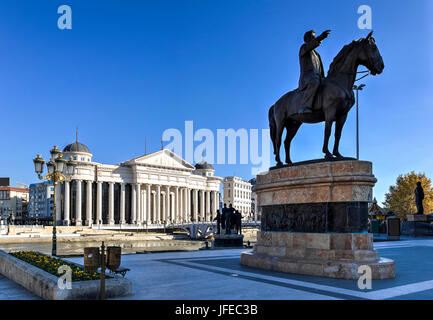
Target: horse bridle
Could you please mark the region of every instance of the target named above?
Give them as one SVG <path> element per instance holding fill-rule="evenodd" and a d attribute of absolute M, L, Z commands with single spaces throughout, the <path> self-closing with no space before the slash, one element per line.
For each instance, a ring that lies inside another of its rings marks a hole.
<path fill-rule="evenodd" d="M 356 74 L 361 73 L 368 73 L 366 74 L 361 77 L 357 79 L 355 79 L 355 83 L 356 82 L 370 75 L 371 74 L 369 70 L 363 70 L 365 71 L 360 71 L 356 72 Z"/>

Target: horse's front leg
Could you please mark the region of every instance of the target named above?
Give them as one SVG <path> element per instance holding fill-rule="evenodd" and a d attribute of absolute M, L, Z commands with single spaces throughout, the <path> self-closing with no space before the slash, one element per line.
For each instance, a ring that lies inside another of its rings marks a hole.
<path fill-rule="evenodd" d="M 281 166 L 283 165 L 280 158 L 280 150 L 282 135 L 284 128 L 284 127 L 281 123 L 277 123 L 276 127 L 275 144 L 275 160 L 277 164 L 277 166 Z"/>
<path fill-rule="evenodd" d="M 332 158 L 332 154 L 329 152 L 328 145 L 332 127 L 332 121 L 326 121 L 325 124 L 324 138 L 324 142 L 322 150 L 323 153 L 325 153 L 325 159 L 330 159 Z"/>
<path fill-rule="evenodd" d="M 333 151 L 333 155 L 337 157 L 338 158 L 343 158 L 343 157 L 339 152 L 339 144 L 343 127 L 347 118 L 347 113 L 337 119 L 336 121 L 335 130 L 335 139 Z"/>

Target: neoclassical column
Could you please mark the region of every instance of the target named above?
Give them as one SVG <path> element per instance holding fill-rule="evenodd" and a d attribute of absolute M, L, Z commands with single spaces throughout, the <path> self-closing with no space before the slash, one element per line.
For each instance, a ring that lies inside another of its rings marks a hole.
<path fill-rule="evenodd" d="M 176 194 L 174 192 L 170 192 L 170 204 L 169 217 L 170 223 L 174 223 L 176 218 L 174 214 L 176 203 Z"/>
<path fill-rule="evenodd" d="M 215 216 L 215 203 L 216 195 L 216 191 L 210 191 L 210 196 L 211 200 L 210 207 L 211 207 L 210 210 L 211 214 L 210 221 L 214 221 L 213 220 Z"/>
<path fill-rule="evenodd" d="M 218 207 L 218 193 L 217 191 L 213 191 L 213 195 L 212 208 L 212 219 L 211 217 L 212 221 L 216 216 Z"/>
<path fill-rule="evenodd" d="M 204 190 L 200 190 L 201 195 L 200 198 L 200 211 L 201 221 L 205 221 L 205 192 Z"/>
<path fill-rule="evenodd" d="M 99 181 L 97 183 L 97 222 L 98 224 L 102 224 L 102 183 L 103 182 Z"/>
<path fill-rule="evenodd" d="M 152 198 L 151 189 L 151 185 L 149 184 L 147 184 L 146 189 L 147 189 L 146 204 L 146 218 L 147 224 L 151 224 L 151 202 Z"/>
<path fill-rule="evenodd" d="M 57 225 L 61 225 L 62 219 L 62 212 L 61 199 L 62 187 L 62 183 L 59 182 L 56 187 L 56 197 L 55 201 L 56 205 L 56 223 Z"/>
<path fill-rule="evenodd" d="M 131 224 L 135 224 L 136 222 L 136 184 L 132 184 L 131 187 Z"/>
<path fill-rule="evenodd" d="M 75 201 L 76 211 L 76 226 L 81 226 L 82 224 L 82 181 L 80 180 L 75 180 L 76 182 L 76 197 Z"/>
<path fill-rule="evenodd" d="M 109 182 L 108 199 L 109 197 L 108 206 L 108 223 L 109 225 L 113 225 L 114 223 L 114 184 L 113 182 Z"/>
<path fill-rule="evenodd" d="M 144 222 L 146 219 L 146 211 L 147 207 L 145 201 L 146 201 L 145 197 L 146 195 L 146 191 L 143 187 L 141 190 L 141 210 L 140 223 L 144 223 Z"/>
<path fill-rule="evenodd" d="M 91 226 L 93 222 L 92 215 L 92 181 L 88 180 L 90 181 L 86 181 L 86 220 L 85 224 L 89 226 Z"/>
<path fill-rule="evenodd" d="M 186 219 L 189 223 L 191 220 L 191 214 L 193 213 L 192 206 L 192 201 L 193 199 L 191 193 L 192 189 L 188 188 L 187 198 L 188 202 L 187 209 L 187 215 Z"/>
<path fill-rule="evenodd" d="M 205 221 L 209 221 L 211 220 L 211 216 L 210 201 L 210 191 L 205 191 L 206 197 L 206 208 L 205 212 L 206 216 Z"/>
<path fill-rule="evenodd" d="M 165 192 L 162 192 L 162 196 L 161 211 L 161 219 L 162 223 L 166 223 L 166 218 L 165 214 L 166 206 L 166 200 L 165 202 L 166 197 Z"/>
<path fill-rule="evenodd" d="M 137 196 L 136 203 L 136 218 L 133 222 L 139 224 L 141 221 L 142 212 L 141 211 L 141 184 L 137 183 L 136 186 L 136 198 Z"/>
<path fill-rule="evenodd" d="M 156 187 L 156 204 L 155 202 L 156 208 L 156 223 L 159 224 L 161 223 L 161 187 L 162 186 L 158 185 Z"/>
<path fill-rule="evenodd" d="M 187 209 L 186 211 L 187 205 L 187 188 L 183 188 L 182 191 L 182 201 L 181 218 L 181 223 L 185 222 L 186 220 L 186 215 Z"/>
<path fill-rule="evenodd" d="M 195 189 L 193 191 L 193 222 L 197 222 L 198 220 L 198 191 L 199 190 Z"/>
<path fill-rule="evenodd" d="M 70 183 L 69 181 L 65 181 L 65 186 L 64 191 L 65 189 L 64 202 L 64 225 L 70 225 Z"/>
<path fill-rule="evenodd" d="M 124 224 L 126 223 L 125 214 L 125 204 L 126 206 L 125 197 L 125 185 L 124 183 L 120 183 L 120 224 Z"/>
<path fill-rule="evenodd" d="M 187 212 L 187 203 L 188 205 L 187 198 L 187 188 L 184 188 L 183 191 L 183 205 L 182 214 L 182 218 L 181 223 L 186 222 Z"/>
<path fill-rule="evenodd" d="M 174 191 L 170 193 L 170 221 L 171 223 L 175 223 L 176 221 L 176 191 Z"/>
<path fill-rule="evenodd" d="M 175 216 L 174 221 L 175 223 L 179 223 L 180 220 L 181 222 L 180 214 L 181 216 L 182 206 L 182 189 L 181 189 L 178 187 L 176 187 L 175 196 L 176 200 L 174 218 Z"/>
<path fill-rule="evenodd" d="M 158 223 L 157 217 L 156 204 L 156 191 L 153 191 L 152 194 L 152 223 Z"/>
<path fill-rule="evenodd" d="M 170 205 L 170 187 L 168 186 L 166 186 L 166 200 L 165 216 L 165 220 L 167 223 L 170 219 L 171 215 L 171 209 L 172 209 Z"/>

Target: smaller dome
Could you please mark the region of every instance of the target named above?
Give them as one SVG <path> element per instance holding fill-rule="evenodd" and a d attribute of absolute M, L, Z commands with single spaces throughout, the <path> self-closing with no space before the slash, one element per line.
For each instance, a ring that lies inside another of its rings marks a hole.
<path fill-rule="evenodd" d="M 195 166 L 196 169 L 199 170 L 214 170 L 213 166 L 210 164 L 204 161 L 197 163 Z"/>
<path fill-rule="evenodd" d="M 91 153 L 88 147 L 83 144 L 78 142 L 74 142 L 66 146 L 63 150 L 63 152 L 78 152 L 87 153 L 91 154 Z"/>

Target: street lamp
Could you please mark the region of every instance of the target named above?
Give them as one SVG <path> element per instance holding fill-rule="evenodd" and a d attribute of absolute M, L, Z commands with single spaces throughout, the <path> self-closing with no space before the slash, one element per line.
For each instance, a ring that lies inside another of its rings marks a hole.
<path fill-rule="evenodd" d="M 360 84 L 359 86 L 355 85 L 353 86 L 353 90 L 357 91 L 356 92 L 356 157 L 358 161 L 359 159 L 359 115 L 358 92 L 364 88 L 365 86 L 365 84 Z"/>
<path fill-rule="evenodd" d="M 43 173 L 45 160 L 41 156 L 39 153 L 33 160 L 36 174 L 37 174 L 39 179 L 53 182 L 54 188 L 54 194 L 53 217 L 53 224 L 52 247 L 52 256 L 57 256 L 56 229 L 56 190 L 58 182 L 67 181 L 71 181 L 71 176 L 75 174 L 76 167 L 76 163 L 70 159 L 69 161 L 63 158 L 61 151 L 59 150 L 57 146 L 53 146 L 55 147 L 50 151 L 51 157 L 50 161 L 46 164 L 48 173 L 44 176 L 41 174 Z"/>

